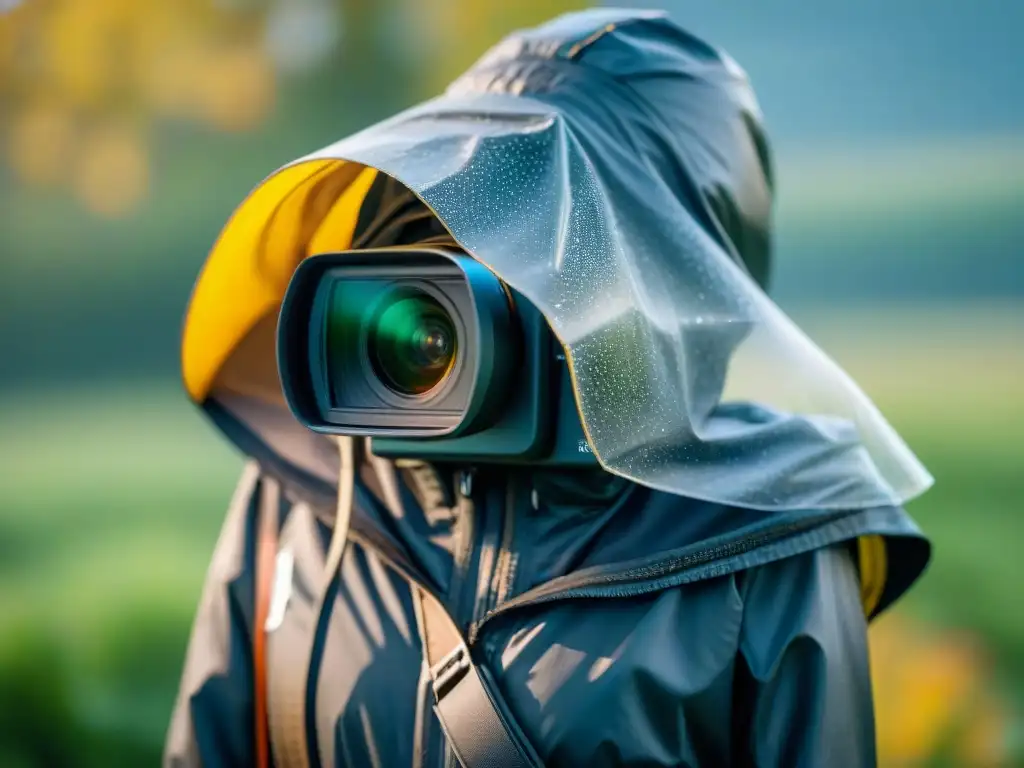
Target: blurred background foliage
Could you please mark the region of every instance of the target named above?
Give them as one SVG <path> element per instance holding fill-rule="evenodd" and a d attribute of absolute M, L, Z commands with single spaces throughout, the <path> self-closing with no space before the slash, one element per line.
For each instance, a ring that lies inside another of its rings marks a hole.
<path fill-rule="evenodd" d="M 530 0 L 0 0 L 0 767 L 153 765 L 158 759 L 193 609 L 240 460 L 190 409 L 177 381 L 177 344 L 182 310 L 205 254 L 234 206 L 272 169 L 433 93 L 507 31 L 585 3 Z M 752 75 L 774 141 L 779 191 L 777 301 L 860 381 L 937 477 L 937 487 L 909 508 L 936 543 L 935 562 L 923 581 L 871 630 L 880 745 L 885 765 L 1023 765 L 1021 712 L 1024 705 L 1024 629 L 1019 548 L 1024 541 L 1024 216 L 1024 56 L 1018 47 L 1024 4 L 987 0 L 860 0 L 771 0 L 662 2 L 681 23 L 727 49 Z"/>

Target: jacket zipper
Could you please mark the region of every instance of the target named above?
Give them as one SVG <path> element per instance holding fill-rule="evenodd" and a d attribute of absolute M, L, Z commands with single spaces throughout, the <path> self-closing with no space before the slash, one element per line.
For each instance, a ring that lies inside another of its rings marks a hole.
<path fill-rule="evenodd" d="M 643 565 L 612 572 L 585 573 L 558 578 L 504 602 L 500 602 L 471 623 L 466 640 L 470 648 L 474 645 L 486 623 L 513 610 L 565 599 L 595 597 L 621 597 L 645 594 L 663 588 L 659 582 L 681 572 L 725 558 L 738 556 L 786 537 L 808 531 L 848 515 L 846 510 L 816 516 L 748 536 L 727 544 L 702 549 L 683 555 L 659 560 L 649 565 Z M 349 533 L 351 538 L 374 550 L 397 571 L 411 581 L 418 583 L 436 596 L 436 592 L 425 584 L 420 575 L 403 566 L 401 558 L 397 558 L 385 544 L 367 531 L 353 530 Z M 511 532 L 511 524 L 505 530 Z"/>
<path fill-rule="evenodd" d="M 473 506 L 471 474 L 468 479 L 462 478 L 456 491 L 456 503 L 458 508 L 457 527 L 452 556 L 452 573 L 448 591 L 448 596 L 451 602 L 453 616 L 459 624 L 465 611 L 466 597 L 466 584 L 471 580 L 469 571 L 472 566 L 475 540 L 478 534 L 479 516 Z"/>
<path fill-rule="evenodd" d="M 475 497 L 481 501 L 478 505 L 470 492 L 470 502 L 474 504 L 473 514 L 472 535 L 461 540 L 471 546 L 475 544 L 479 551 L 479 557 L 476 574 L 469 574 L 468 570 L 472 564 L 471 551 L 466 553 L 459 592 L 460 607 L 466 594 L 465 587 L 474 584 L 468 619 L 468 627 L 474 626 L 499 604 L 506 589 L 506 572 L 511 559 L 509 551 L 512 536 L 513 516 L 511 506 L 513 502 L 512 483 L 507 483 L 505 492 L 498 503 L 491 503 L 486 492 Z M 449 768 L 459 768 L 458 760 L 446 740 L 444 767 Z M 460 609 L 459 614 L 465 613 Z"/>
<path fill-rule="evenodd" d="M 472 627 L 504 600 L 508 587 L 508 573 L 512 559 L 510 550 L 514 524 L 512 483 L 507 483 L 504 495 L 498 504 L 489 503 L 486 494 L 475 496 L 483 502 L 476 504 L 471 488 L 461 488 L 459 493 L 469 490 L 468 500 L 473 506 L 473 513 L 460 523 L 462 532 L 457 542 L 454 560 L 458 575 L 458 582 L 453 572 L 452 595 L 455 601 L 455 618 L 460 619 L 466 612 L 463 608 L 467 599 L 471 597 L 467 626 Z M 445 740 L 443 768 L 461 768 L 449 743 Z M 475 578 L 469 572 L 473 562 L 472 551 L 479 548 L 479 558 Z M 467 587 L 471 584 L 475 585 L 473 592 L 467 596 Z"/>
<path fill-rule="evenodd" d="M 475 574 L 472 606 L 467 617 L 467 627 L 472 626 L 492 609 L 494 582 L 500 558 L 500 548 L 502 541 L 503 499 L 493 487 L 489 487 L 480 497 L 481 503 L 476 507 L 475 516 L 478 520 L 479 538 L 476 542 L 478 553 L 477 569 Z"/>
<path fill-rule="evenodd" d="M 453 571 L 449 592 L 455 621 L 462 626 L 462 617 L 467 617 L 466 626 L 472 626 L 478 619 L 479 602 L 476 598 L 476 588 L 467 594 L 469 587 L 477 585 L 477 581 L 470 572 L 473 564 L 473 554 L 478 537 L 484 543 L 487 539 L 487 519 L 480 514 L 487 513 L 486 508 L 482 509 L 475 502 L 473 483 L 475 473 L 471 470 L 465 470 L 457 484 L 456 493 L 461 513 L 457 522 L 458 532 L 453 555 Z M 445 768 L 460 768 L 457 758 L 450 744 L 442 733 L 441 737 L 443 745 L 442 764 Z M 484 566 L 481 558 L 479 569 Z M 466 611 L 467 600 L 470 607 Z"/>
<path fill-rule="evenodd" d="M 737 556 L 782 539 L 814 528 L 847 515 L 845 511 L 817 516 L 746 537 L 724 545 L 698 550 L 692 553 L 657 561 L 650 565 L 640 566 L 610 573 L 583 574 L 559 578 L 496 606 L 470 627 L 466 641 L 471 647 L 479 637 L 484 624 L 513 610 L 560 600 L 587 597 L 617 597 L 634 596 L 661 589 L 663 585 L 653 583 L 684 571 L 722 559 Z"/>
<path fill-rule="evenodd" d="M 492 580 L 490 603 L 488 607 L 488 612 L 493 611 L 507 600 L 514 578 L 514 571 L 515 559 L 513 552 L 513 542 L 515 531 L 516 485 L 510 481 L 506 488 L 504 504 L 504 518 L 502 522 L 502 536 L 494 576 Z"/>

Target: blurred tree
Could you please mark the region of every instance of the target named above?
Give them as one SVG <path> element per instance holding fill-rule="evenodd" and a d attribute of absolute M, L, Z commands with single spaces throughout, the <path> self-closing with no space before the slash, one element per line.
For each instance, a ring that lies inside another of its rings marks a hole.
<path fill-rule="evenodd" d="M 190 122 L 227 132 L 245 131 L 261 124 L 272 110 L 276 88 L 273 64 L 265 47 L 265 6 L 196 0 L 89 0 L 54 0 L 25 4 L 0 17 L 0 128 L 3 132 L 6 164 L 18 181 L 30 187 L 62 187 L 73 193 L 86 208 L 100 216 L 115 217 L 130 213 L 148 194 L 152 143 L 162 121 Z"/>
<path fill-rule="evenodd" d="M 581 0 L 525 0 L 515 4 L 466 0 L 176 0 L 41 0 L 19 6 L 0 17 L 0 129 L 4 136 L 4 160 L 18 182 L 28 187 L 66 189 L 97 216 L 120 217 L 131 213 L 149 194 L 152 156 L 162 128 L 180 122 L 231 134 L 260 127 L 274 112 L 282 75 L 311 75 L 315 86 L 297 84 L 303 108 L 313 103 L 323 116 L 338 109 L 376 119 L 415 98 L 439 91 L 492 44 L 515 28 L 539 23 L 556 13 L 589 5 Z"/>

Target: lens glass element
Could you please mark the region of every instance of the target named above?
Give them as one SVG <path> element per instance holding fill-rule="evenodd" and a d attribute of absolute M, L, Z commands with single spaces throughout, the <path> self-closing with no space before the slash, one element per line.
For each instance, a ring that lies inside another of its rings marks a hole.
<path fill-rule="evenodd" d="M 428 294 L 417 290 L 400 290 L 389 295 L 380 306 L 369 326 L 367 338 L 369 357 L 375 373 L 386 386 L 401 395 L 412 396 L 423 395 L 438 386 L 454 367 L 457 350 L 457 336 L 454 323 L 450 315 L 436 299 Z"/>

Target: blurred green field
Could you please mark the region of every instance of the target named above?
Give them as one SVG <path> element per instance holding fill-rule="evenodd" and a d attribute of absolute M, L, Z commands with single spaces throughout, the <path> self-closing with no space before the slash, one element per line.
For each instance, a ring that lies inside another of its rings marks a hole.
<path fill-rule="evenodd" d="M 156 764 L 194 605 L 241 460 L 190 407 L 174 383 L 143 381 L 88 389 L 33 391 L 0 398 L 0 464 L 3 468 L 0 526 L 0 764 L 3 768 Z M 967 628 L 975 632 L 996 663 L 997 685 L 1019 702 L 1024 692 L 1024 616 L 1020 595 L 1020 552 L 1024 531 L 1024 312 L 1007 307 L 949 308 L 913 312 L 872 310 L 800 319 L 871 394 L 938 479 L 934 490 L 909 508 L 936 544 L 933 567 L 896 612 L 922 618 L 935 627 Z"/>

